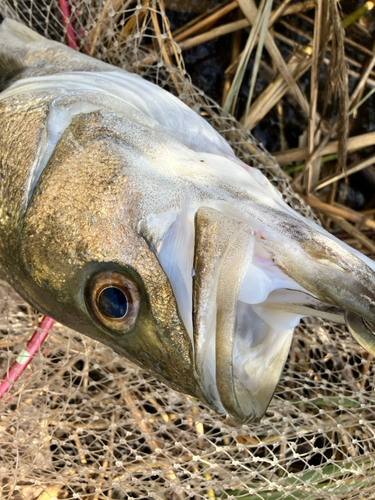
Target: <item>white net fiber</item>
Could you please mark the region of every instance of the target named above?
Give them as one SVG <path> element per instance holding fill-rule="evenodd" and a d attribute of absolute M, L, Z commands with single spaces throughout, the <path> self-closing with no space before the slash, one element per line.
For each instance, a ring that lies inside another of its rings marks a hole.
<path fill-rule="evenodd" d="M 0 400 L 0 498 L 6 500 L 80 499 L 84 500 L 157 499 L 163 500 L 204 499 L 282 500 L 375 499 L 375 366 L 372 357 L 357 344 L 343 327 L 310 318 L 297 327 L 288 361 L 274 398 L 261 423 L 237 427 L 190 398 L 173 391 L 106 347 L 56 324 L 44 346 L 8 394 Z M 68 4 L 79 50 L 153 80 L 177 95 L 207 119 L 228 141 L 242 160 L 262 169 L 280 190 L 288 203 L 304 215 L 313 217 L 311 210 L 294 194 L 281 170 L 256 141 L 217 105 L 195 88 L 186 74 L 178 45 L 173 41 L 163 3 L 155 0 L 69 0 Z M 3 374 L 24 348 L 37 318 L 36 314 L 6 283 L 0 282 L 0 369 Z M 0 0 L 0 14 L 21 21 L 48 38 L 67 43 L 59 0 Z"/>

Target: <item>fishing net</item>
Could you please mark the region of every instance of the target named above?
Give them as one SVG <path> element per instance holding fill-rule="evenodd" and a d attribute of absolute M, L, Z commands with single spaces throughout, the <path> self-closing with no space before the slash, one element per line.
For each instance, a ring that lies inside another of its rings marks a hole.
<path fill-rule="evenodd" d="M 373 359 L 350 336 L 344 328 L 314 319 L 306 319 L 296 330 L 289 358 L 274 398 L 265 417 L 257 424 L 238 426 L 207 409 L 197 401 L 173 391 L 106 347 L 59 325 L 54 327 L 44 346 L 12 389 L 0 402 L 0 499 L 28 500 L 73 499 L 98 500 L 135 498 L 172 500 L 216 498 L 256 500 L 333 499 L 375 499 L 375 379 Z M 285 176 L 271 157 L 235 120 L 191 84 L 177 44 L 173 41 L 163 4 L 153 0 L 70 0 L 68 4 L 78 49 L 102 60 L 140 74 L 174 93 L 208 120 L 230 143 L 239 157 L 262 170 L 280 190 L 289 204 L 308 217 L 313 217 L 312 211 L 293 193 Z M 36 314 L 5 282 L 0 283 L 0 369 L 5 372 L 23 349 L 37 318 Z M 64 42 L 68 39 L 62 13 L 64 2 L 45 0 L 0 0 L 0 13 L 23 22 L 47 37 Z"/>

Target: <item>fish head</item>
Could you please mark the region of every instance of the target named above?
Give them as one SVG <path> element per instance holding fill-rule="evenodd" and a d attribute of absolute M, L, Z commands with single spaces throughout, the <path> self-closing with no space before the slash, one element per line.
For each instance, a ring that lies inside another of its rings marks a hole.
<path fill-rule="evenodd" d="M 197 114 L 158 86 L 50 42 L 12 21 L 0 30 L 0 52 L 17 54 L 17 62 L 26 66 L 26 78 L 1 92 L 0 151 L 0 259 L 0 268 L 8 280 L 30 304 L 63 324 L 104 343 L 141 366 L 172 387 L 197 397 L 218 412 L 230 414 L 236 421 L 244 423 L 262 418 L 271 400 L 287 358 L 294 328 L 303 316 L 313 315 L 348 325 L 356 339 L 370 352 L 375 353 L 372 330 L 375 322 L 375 263 L 328 234 L 324 229 L 293 211 L 263 174 L 238 160 L 228 144 Z M 18 188 L 22 175 L 26 178 L 24 192 Z M 14 178 L 4 180 L 13 164 Z"/>
<path fill-rule="evenodd" d="M 12 282 L 27 300 L 45 314 L 70 327 L 112 347 L 116 351 L 152 372 L 160 379 L 181 391 L 201 398 L 201 392 L 195 376 L 191 341 L 181 318 L 171 284 L 154 251 L 145 237 L 142 223 L 154 209 L 153 198 L 160 199 L 155 180 L 142 181 L 150 168 L 149 161 L 138 147 L 137 142 L 145 146 L 138 134 L 146 135 L 147 129 L 140 130 L 131 122 L 98 112 L 77 115 L 68 126 L 38 180 L 27 208 L 20 236 L 18 278 Z M 148 144 L 152 148 L 153 141 L 150 137 Z"/>
<path fill-rule="evenodd" d="M 260 419 L 269 405 L 287 358 L 294 329 L 302 317 L 310 314 L 343 323 L 349 310 L 351 325 L 356 317 L 374 320 L 375 285 L 373 263 L 335 240 L 321 228 L 292 211 L 263 175 L 232 157 L 189 149 L 174 137 L 113 113 L 95 111 L 75 115 L 58 142 L 35 186 L 23 222 L 20 244 L 22 294 L 39 310 L 72 328 L 108 345 L 155 375 L 173 388 L 197 397 L 217 411 L 227 413 L 242 423 Z"/>

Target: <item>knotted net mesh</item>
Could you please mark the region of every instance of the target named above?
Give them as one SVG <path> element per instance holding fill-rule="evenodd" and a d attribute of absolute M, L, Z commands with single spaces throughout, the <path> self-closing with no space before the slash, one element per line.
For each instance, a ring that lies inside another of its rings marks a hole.
<path fill-rule="evenodd" d="M 98 500 L 135 498 L 173 500 L 215 498 L 256 500 L 333 499 L 375 499 L 375 379 L 373 359 L 350 336 L 344 328 L 314 319 L 306 319 L 296 330 L 289 358 L 274 398 L 265 417 L 257 424 L 238 426 L 207 409 L 197 401 L 173 391 L 106 347 L 56 324 L 46 343 L 8 395 L 0 399 L 0 497 L 6 499 L 22 500 L 77 499 Z M 286 177 L 273 160 L 255 139 L 193 85 L 185 71 L 178 45 L 173 41 L 163 3 L 154 0 L 70 0 L 66 2 L 54 0 L 0 0 L 0 13 L 23 22 L 45 36 L 64 43 L 68 39 L 61 8 L 68 6 L 79 50 L 148 78 L 174 93 L 208 120 L 230 143 L 240 158 L 263 171 L 280 190 L 289 204 L 309 218 L 313 213 L 292 191 Z M 5 282 L 0 283 L 0 369 L 5 372 L 25 346 L 37 315 Z"/>

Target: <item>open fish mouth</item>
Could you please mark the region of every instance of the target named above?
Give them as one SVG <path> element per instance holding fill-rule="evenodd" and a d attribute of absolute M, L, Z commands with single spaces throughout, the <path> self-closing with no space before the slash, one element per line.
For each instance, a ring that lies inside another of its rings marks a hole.
<path fill-rule="evenodd" d="M 292 216 L 287 212 L 274 214 L 278 221 L 277 229 L 270 230 L 270 219 L 261 227 L 229 217 L 216 208 L 204 207 L 198 209 L 185 226 L 194 227 L 194 235 L 191 229 L 176 236 L 176 229 L 167 233 L 169 256 L 173 246 L 170 240 L 177 240 L 182 248 L 190 248 L 190 257 L 184 254 L 186 270 L 169 267 L 164 260 L 164 266 L 170 278 L 183 320 L 192 338 L 196 378 L 208 404 L 218 412 L 227 413 L 242 423 L 259 420 L 265 413 L 281 376 L 289 351 L 294 329 L 303 316 L 315 316 L 343 324 L 347 323 L 355 338 L 370 352 L 375 353 L 375 337 L 370 326 L 375 319 L 375 282 L 374 263 L 333 239 L 330 235 L 310 221 Z M 189 241 L 194 241 L 193 250 Z M 187 299 L 191 292 L 192 300 Z"/>
<path fill-rule="evenodd" d="M 199 115 L 160 88 L 133 75 L 92 60 L 46 40 L 11 20 L 0 27 L 0 48 L 12 64 L 5 64 L 5 82 L 11 83 L 0 95 L 3 112 L 0 162 L 4 167 L 0 208 L 6 216 L 0 218 L 0 265 L 8 281 L 33 305 L 58 320 L 109 345 L 159 376 L 173 387 L 204 399 L 215 410 L 228 413 L 241 423 L 260 419 L 268 407 L 286 361 L 295 327 L 303 316 L 312 315 L 345 324 L 364 348 L 375 355 L 375 263 L 339 241 L 317 225 L 294 212 L 263 174 L 237 159 L 228 144 Z M 124 314 L 117 316 L 100 304 L 101 293 L 110 288 L 116 297 L 121 295 Z M 24 78 L 11 82 L 15 64 L 25 68 Z M 97 276 L 91 269 L 110 267 Z"/>

